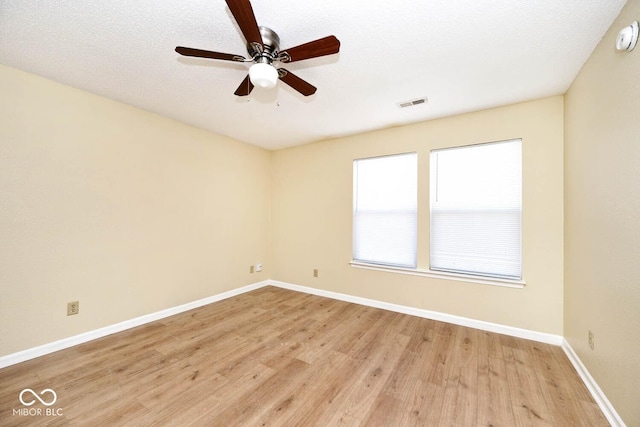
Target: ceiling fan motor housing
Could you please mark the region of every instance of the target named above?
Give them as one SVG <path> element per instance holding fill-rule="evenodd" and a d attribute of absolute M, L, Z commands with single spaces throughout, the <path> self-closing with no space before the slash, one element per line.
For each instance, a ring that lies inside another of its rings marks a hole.
<path fill-rule="evenodd" d="M 261 61 L 257 58 L 267 56 L 269 59 L 268 63 L 278 56 L 280 45 L 280 39 L 276 32 L 267 27 L 260 26 L 259 29 L 262 39 L 265 51 L 261 52 L 259 46 L 252 43 L 247 43 L 247 50 L 250 56 L 259 62 L 268 62 L 263 60 Z"/>

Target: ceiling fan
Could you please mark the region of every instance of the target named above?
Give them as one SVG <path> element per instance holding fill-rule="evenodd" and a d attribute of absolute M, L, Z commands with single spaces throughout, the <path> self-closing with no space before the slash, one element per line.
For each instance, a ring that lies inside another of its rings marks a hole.
<path fill-rule="evenodd" d="M 273 63 L 288 63 L 338 53 L 340 46 L 339 40 L 333 35 L 280 51 L 280 41 L 278 35 L 271 29 L 257 24 L 250 0 L 225 0 L 240 29 L 246 40 L 249 59 L 243 56 L 178 46 L 174 50 L 181 55 L 188 56 L 240 62 L 252 62 L 249 73 L 233 94 L 240 96 L 246 96 L 250 94 L 254 87 L 271 88 L 275 86 L 278 79 L 282 81 L 305 96 L 314 94 L 317 88 L 282 67 L 275 68 Z"/>

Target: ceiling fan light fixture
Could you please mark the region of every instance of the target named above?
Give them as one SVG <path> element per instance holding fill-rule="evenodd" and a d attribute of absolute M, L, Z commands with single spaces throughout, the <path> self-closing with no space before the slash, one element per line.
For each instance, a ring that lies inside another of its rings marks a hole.
<path fill-rule="evenodd" d="M 278 73 L 276 69 L 271 65 L 266 63 L 255 63 L 250 67 L 249 71 L 249 75 L 251 83 L 255 86 L 260 87 L 265 89 L 269 89 L 275 87 L 278 79 Z"/>

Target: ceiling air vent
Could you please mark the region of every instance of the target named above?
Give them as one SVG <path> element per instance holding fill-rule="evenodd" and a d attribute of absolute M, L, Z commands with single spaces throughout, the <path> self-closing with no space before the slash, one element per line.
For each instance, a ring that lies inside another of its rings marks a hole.
<path fill-rule="evenodd" d="M 401 108 L 411 107 L 414 106 L 428 103 L 428 98 L 426 97 L 423 97 L 415 99 L 398 103 L 397 105 Z"/>

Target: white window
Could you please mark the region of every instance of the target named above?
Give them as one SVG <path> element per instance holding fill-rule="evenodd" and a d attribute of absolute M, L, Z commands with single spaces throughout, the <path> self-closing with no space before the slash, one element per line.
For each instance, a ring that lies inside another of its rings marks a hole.
<path fill-rule="evenodd" d="M 355 160 L 353 165 L 354 171 L 353 236 L 353 259 L 360 262 L 412 268 L 416 268 L 417 234 L 417 153 L 409 153 L 390 156 Z"/>
<path fill-rule="evenodd" d="M 430 166 L 430 269 L 434 270 L 519 280 L 522 276 L 522 244 L 521 240 L 522 218 L 522 170 L 521 139 L 438 150 L 431 151 Z"/>

